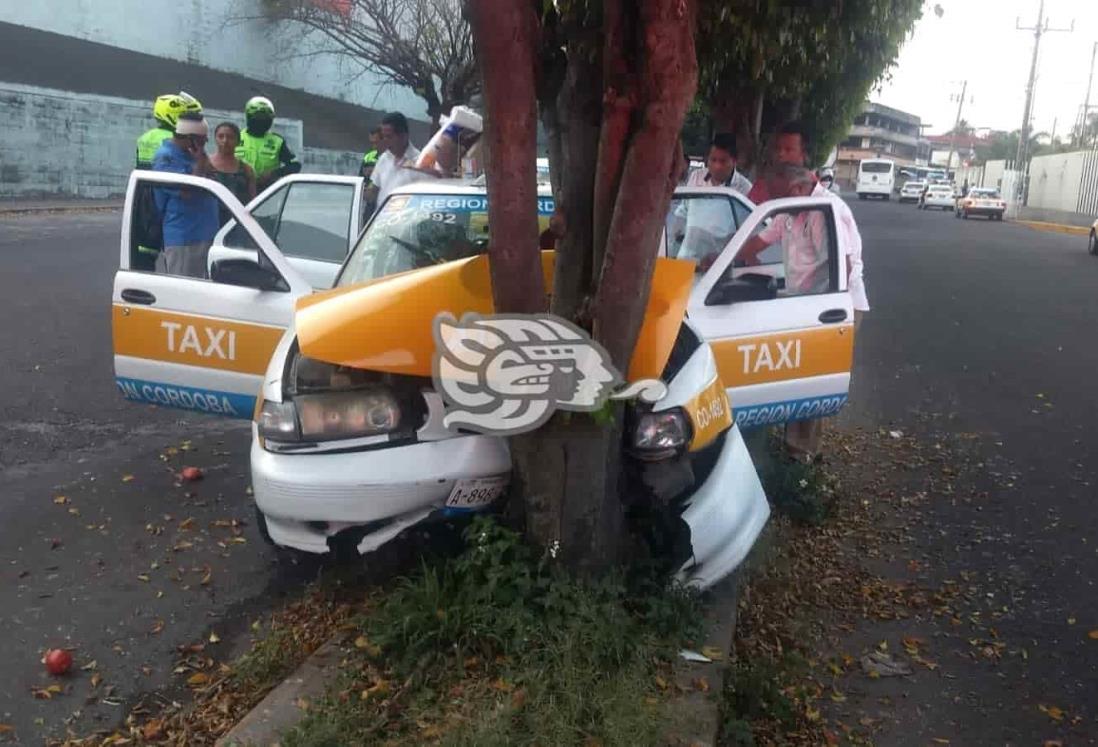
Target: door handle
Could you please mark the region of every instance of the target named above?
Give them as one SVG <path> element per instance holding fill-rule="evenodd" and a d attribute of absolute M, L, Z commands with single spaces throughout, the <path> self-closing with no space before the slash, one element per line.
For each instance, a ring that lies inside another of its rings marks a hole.
<path fill-rule="evenodd" d="M 125 301 L 136 304 L 149 305 L 154 304 L 156 300 L 155 296 L 151 293 L 143 290 L 135 289 L 124 289 L 121 293 L 121 298 Z"/>
<path fill-rule="evenodd" d="M 847 320 L 847 314 L 846 309 L 838 308 L 824 311 L 820 314 L 818 318 L 821 323 L 830 324 L 841 322 Z"/>

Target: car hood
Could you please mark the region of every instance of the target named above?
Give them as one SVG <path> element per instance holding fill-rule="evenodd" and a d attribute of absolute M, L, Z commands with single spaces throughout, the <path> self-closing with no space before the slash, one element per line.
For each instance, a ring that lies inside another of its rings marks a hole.
<path fill-rule="evenodd" d="M 307 296 L 297 300 L 295 325 L 300 352 L 309 358 L 340 365 L 397 374 L 431 377 L 434 352 L 433 323 L 439 313 L 448 312 L 459 318 L 466 313 L 493 314 L 488 256 L 480 256 L 416 270 Z M 682 322 L 694 277 L 694 262 L 661 258 L 656 263 L 645 318 L 628 373 L 628 379 L 658 378 L 668 359 Z M 555 253 L 542 251 L 542 265 L 546 288 L 552 288 Z"/>

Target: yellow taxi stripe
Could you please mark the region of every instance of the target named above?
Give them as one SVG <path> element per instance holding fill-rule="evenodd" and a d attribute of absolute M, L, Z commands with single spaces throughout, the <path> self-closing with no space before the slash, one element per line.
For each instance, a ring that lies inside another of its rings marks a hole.
<path fill-rule="evenodd" d="M 844 324 L 756 336 L 736 337 L 713 340 L 711 345 L 721 379 L 728 388 L 824 375 L 850 372 L 854 342 L 854 324 Z"/>
<path fill-rule="evenodd" d="M 284 332 L 282 328 L 201 316 L 168 312 L 155 309 L 116 303 L 112 309 L 112 326 L 115 354 L 263 376 L 273 352 Z"/>
<path fill-rule="evenodd" d="M 716 375 L 705 388 L 683 405 L 693 424 L 694 435 L 689 447 L 690 452 L 700 450 L 712 442 L 722 432 L 731 427 L 733 420 L 724 384 Z"/>

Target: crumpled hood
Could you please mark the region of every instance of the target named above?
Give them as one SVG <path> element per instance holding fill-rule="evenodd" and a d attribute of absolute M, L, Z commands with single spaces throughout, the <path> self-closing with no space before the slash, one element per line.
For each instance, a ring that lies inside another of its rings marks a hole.
<path fill-rule="evenodd" d="M 340 365 L 397 374 L 431 377 L 434 351 L 433 321 L 440 312 L 449 312 L 458 318 L 469 311 L 487 315 L 494 312 L 487 255 L 479 256 L 381 278 L 361 284 L 318 293 L 297 300 L 295 324 L 300 352 L 309 358 Z M 694 276 L 694 262 L 661 258 L 656 263 L 646 314 L 627 379 L 659 378 L 681 326 Z M 555 259 L 554 252 L 541 252 L 545 286 L 551 289 Z"/>

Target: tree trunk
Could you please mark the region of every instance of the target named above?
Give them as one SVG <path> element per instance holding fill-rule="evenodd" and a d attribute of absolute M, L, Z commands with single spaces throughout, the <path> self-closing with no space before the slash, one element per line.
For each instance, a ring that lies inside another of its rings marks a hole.
<path fill-rule="evenodd" d="M 487 182 L 489 223 L 492 227 L 489 238 L 490 273 L 496 312 L 544 313 L 547 303 L 538 247 L 536 164 L 536 143 L 535 54 L 538 42 L 536 9 L 528 0 L 476 0 L 469 5 L 473 32 L 477 41 L 478 62 L 481 66 L 486 114 L 484 138 L 488 147 L 488 178 Z"/>
<path fill-rule="evenodd" d="M 672 164 L 684 118 L 696 91 L 697 65 L 694 42 L 695 3 L 688 0 L 642 0 L 640 10 L 639 91 L 641 103 L 640 125 L 630 141 L 618 190 L 595 302 L 594 332 L 620 370 L 627 370 L 646 308 L 659 237 L 674 186 L 678 164 Z"/>

